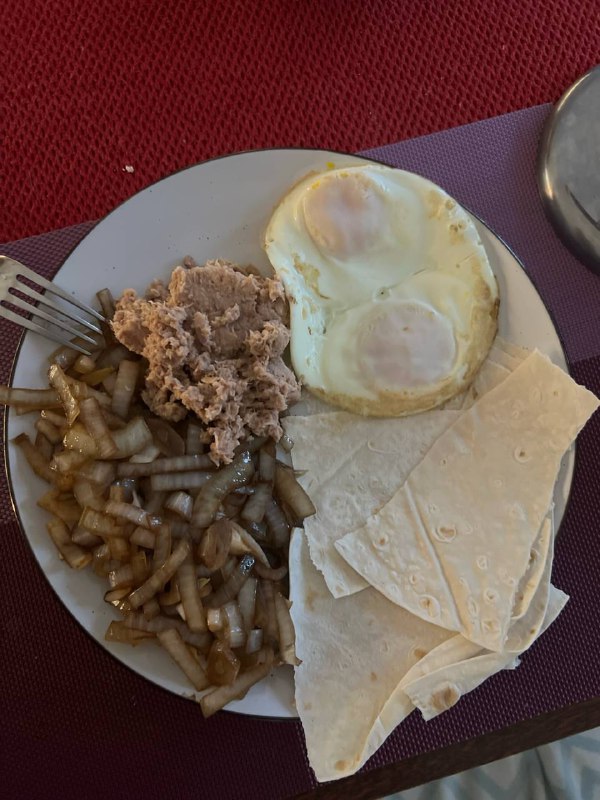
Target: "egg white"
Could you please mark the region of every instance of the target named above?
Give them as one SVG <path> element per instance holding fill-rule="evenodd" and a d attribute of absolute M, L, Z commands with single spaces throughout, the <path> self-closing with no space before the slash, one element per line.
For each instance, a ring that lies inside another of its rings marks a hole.
<path fill-rule="evenodd" d="M 266 230 L 264 246 L 272 265 L 283 282 L 290 302 L 292 364 L 302 383 L 332 404 L 363 414 L 398 416 L 435 407 L 465 388 L 478 370 L 496 334 L 498 306 L 497 284 L 475 226 L 466 211 L 443 190 L 419 175 L 378 165 L 363 165 L 309 175 L 290 190 L 273 214 Z"/>

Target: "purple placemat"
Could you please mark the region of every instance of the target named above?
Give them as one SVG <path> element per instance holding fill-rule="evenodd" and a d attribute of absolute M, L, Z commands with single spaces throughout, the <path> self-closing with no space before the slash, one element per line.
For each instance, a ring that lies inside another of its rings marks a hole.
<path fill-rule="evenodd" d="M 83 633 L 49 589 L 14 521 L 5 484 L 0 487 L 0 584 L 2 656 L 0 751 L 12 767 L 3 770 L 4 797 L 112 797 L 183 798 L 286 798 L 316 786 L 306 760 L 301 729 L 297 721 L 271 722 L 223 713 L 206 723 L 194 706 L 159 689 L 117 663 Z M 575 379 L 600 394 L 600 279 L 588 272 L 564 249 L 545 220 L 535 186 L 534 161 L 538 138 L 549 107 L 541 106 L 437 134 L 368 151 L 364 154 L 421 173 L 444 187 L 497 231 L 521 258 L 556 321 Z M 557 547 L 553 582 L 573 596 L 563 615 L 524 657 L 519 670 L 498 674 L 443 715 L 425 724 L 415 712 L 389 739 L 363 769 L 370 770 L 464 740 L 600 695 L 600 626 L 588 622 L 597 618 L 600 593 L 600 416 L 595 417 L 580 437 L 572 495 Z M 3 246 L 2 250 L 50 277 L 92 224 L 88 223 Z M 5 344 L 0 353 L 0 380 L 7 380 L 19 332 L 10 325 L 1 323 L 0 333 Z M 244 752 L 243 764 L 235 755 Z"/>

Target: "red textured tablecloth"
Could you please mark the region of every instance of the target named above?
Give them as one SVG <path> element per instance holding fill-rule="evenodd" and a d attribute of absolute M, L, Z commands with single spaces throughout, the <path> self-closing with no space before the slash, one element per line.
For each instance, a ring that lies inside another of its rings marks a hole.
<path fill-rule="evenodd" d="M 1 54 L 0 67 L 0 242 L 99 217 L 133 192 L 169 172 L 214 155 L 266 146 L 307 145 L 334 149 L 359 150 L 556 99 L 571 81 L 600 60 L 600 2 L 594 0 L 275 0 L 2 0 L 0 7 Z"/>

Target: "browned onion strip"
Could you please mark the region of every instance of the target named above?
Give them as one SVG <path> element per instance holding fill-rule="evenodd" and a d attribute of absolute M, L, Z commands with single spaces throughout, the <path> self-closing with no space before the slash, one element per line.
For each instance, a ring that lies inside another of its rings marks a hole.
<path fill-rule="evenodd" d="M 255 613 L 256 603 L 256 597 L 258 580 L 254 577 L 250 575 L 239 591 L 237 599 L 243 623 L 244 628 L 248 633 L 254 626 Z"/>
<path fill-rule="evenodd" d="M 101 461 L 88 461 L 78 469 L 78 473 L 79 477 L 84 478 L 93 484 L 99 487 L 104 488 L 110 485 L 115 479 L 116 471 L 114 463 Z"/>
<path fill-rule="evenodd" d="M 67 381 L 74 397 L 78 400 L 85 399 L 91 397 L 95 397 L 103 408 L 111 406 L 111 400 L 110 396 L 102 392 L 96 390 L 84 382 L 67 376 Z"/>
<path fill-rule="evenodd" d="M 180 473 L 157 474 L 150 477 L 151 486 L 154 491 L 165 492 L 169 492 L 181 490 L 194 490 L 202 488 L 212 477 L 212 473 L 206 472 L 184 472 Z"/>
<path fill-rule="evenodd" d="M 92 564 L 94 572 L 98 575 L 102 576 L 106 576 L 112 567 L 108 564 L 110 557 L 110 550 L 107 543 L 105 543 L 95 548 L 92 553 L 93 560 Z"/>
<path fill-rule="evenodd" d="M 110 346 L 103 351 L 97 360 L 97 366 L 100 368 L 111 366 L 115 370 L 121 361 L 126 358 L 131 357 L 131 352 L 121 344 L 117 343 Z"/>
<path fill-rule="evenodd" d="M 272 495 L 272 488 L 271 484 L 262 482 L 255 485 L 253 494 L 249 497 L 244 506 L 241 513 L 242 519 L 252 522 L 257 523 L 261 522 L 264 516 L 267 504 Z"/>
<path fill-rule="evenodd" d="M 263 629 L 253 629 L 248 632 L 246 647 L 244 651 L 248 654 L 252 654 L 258 652 L 262 648 L 263 642 Z"/>
<path fill-rule="evenodd" d="M 41 417 L 36 421 L 35 426 L 36 430 L 43 435 L 54 445 L 55 445 L 61 442 L 63 435 L 63 431 L 47 419 Z"/>
<path fill-rule="evenodd" d="M 65 451 L 55 452 L 50 463 L 51 468 L 66 476 L 69 475 L 71 476 L 76 472 L 88 461 L 88 455 L 74 450 L 63 450 Z"/>
<path fill-rule="evenodd" d="M 113 392 L 111 407 L 112 412 L 123 418 L 127 417 L 139 376 L 140 362 L 124 359 L 120 363 L 118 368 L 116 380 Z"/>
<path fill-rule="evenodd" d="M 201 691 L 210 685 L 206 674 L 198 662 L 190 652 L 177 629 L 172 628 L 156 633 L 161 644 L 186 675 L 196 690 Z"/>
<path fill-rule="evenodd" d="M 254 468 L 250 452 L 244 451 L 235 458 L 232 463 L 215 472 L 198 493 L 194 506 L 192 522 L 193 526 L 199 528 L 206 528 L 214 519 L 220 504 L 227 494 L 236 488 L 245 485 L 251 478 L 254 472 Z"/>
<path fill-rule="evenodd" d="M 126 458 L 144 449 L 152 440 L 152 436 L 148 427 L 142 417 L 135 417 L 122 429 L 112 431 L 112 437 L 117 448 L 116 458 Z M 98 451 L 95 441 L 81 424 L 76 423 L 65 433 L 63 444 L 66 449 L 74 450 L 95 459 L 98 455 Z"/>
<path fill-rule="evenodd" d="M 156 541 L 156 534 L 152 531 L 141 527 L 137 527 L 129 538 L 130 543 L 142 547 L 149 549 L 154 549 Z"/>
<path fill-rule="evenodd" d="M 210 684 L 215 685 L 231 685 L 237 677 L 241 666 L 240 661 L 227 644 L 223 641 L 215 640 L 212 645 L 208 656 L 207 669 L 207 674 Z"/>
<path fill-rule="evenodd" d="M 77 502 L 81 509 L 89 508 L 102 513 L 104 509 L 105 502 L 102 496 L 102 489 L 83 478 L 77 478 L 74 483 L 73 488 L 73 494 Z"/>
<path fill-rule="evenodd" d="M 170 582 L 169 589 L 162 592 L 158 595 L 158 603 L 165 609 L 166 607 L 175 606 L 179 604 L 181 600 L 178 584 L 176 578 Z"/>
<path fill-rule="evenodd" d="M 126 628 L 124 621 L 112 621 L 109 625 L 104 637 L 107 642 L 115 642 L 129 644 L 134 646 L 147 639 L 155 638 L 156 634 L 135 629 Z"/>
<path fill-rule="evenodd" d="M 105 367 L 98 369 L 81 376 L 81 381 L 90 386 L 95 387 L 102 383 L 110 376 L 114 374 L 114 367 Z"/>
<path fill-rule="evenodd" d="M 94 534 L 104 538 L 107 537 L 118 536 L 122 534 L 122 527 L 111 517 L 90 507 L 85 507 L 82 513 L 79 521 L 79 525 Z"/>
<path fill-rule="evenodd" d="M 111 292 L 108 288 L 104 288 L 96 293 L 96 296 L 99 302 L 103 315 L 108 322 L 113 319 L 115 311 L 115 302 Z"/>
<path fill-rule="evenodd" d="M 130 591 L 135 582 L 132 565 L 130 564 L 125 564 L 115 570 L 113 570 L 108 573 L 108 581 L 111 589 L 118 589 L 128 587 Z"/>
<path fill-rule="evenodd" d="M 55 517 L 47 522 L 47 529 L 50 536 L 63 559 L 74 569 L 81 569 L 88 565 L 92 560 L 91 554 L 72 542 L 68 528 L 62 520 Z"/>
<path fill-rule="evenodd" d="M 76 360 L 73 365 L 73 370 L 82 376 L 88 374 L 92 373 L 96 368 L 96 364 L 94 359 L 89 356 L 81 354 Z"/>
<path fill-rule="evenodd" d="M 125 617 L 124 626 L 155 633 L 171 628 L 175 628 L 186 642 L 202 651 L 207 651 L 212 641 L 212 636 L 207 632 L 203 632 L 193 633 L 188 629 L 186 624 L 179 619 L 171 619 L 162 615 L 155 617 L 150 620 L 145 618 L 142 613 L 131 613 Z"/>
<path fill-rule="evenodd" d="M 270 566 L 268 559 L 261 547 L 255 540 L 246 530 L 236 523 L 232 521 L 232 538 L 230 548 L 230 552 L 235 555 L 242 555 L 248 552 L 255 557 L 257 561 L 261 563 L 266 567 Z"/>
<path fill-rule="evenodd" d="M 296 526 L 302 525 L 304 518 L 314 515 L 316 512 L 314 505 L 306 492 L 296 479 L 293 470 L 278 462 L 276 465 L 275 476 L 275 487 L 279 500 L 284 503 L 291 510 L 293 517 L 293 524 Z"/>
<path fill-rule="evenodd" d="M 239 674 L 233 684 L 216 689 L 204 695 L 200 700 L 200 705 L 204 716 L 209 717 L 233 700 L 242 696 L 253 686 L 269 674 L 273 665 L 274 657 L 272 648 L 264 648 L 260 652 L 263 657 L 263 662 L 245 672 Z"/>
<path fill-rule="evenodd" d="M 288 574 L 288 568 L 287 564 L 282 564 L 280 567 L 276 568 L 267 567 L 260 563 L 255 564 L 255 571 L 258 576 L 266 580 L 276 582 L 282 580 Z"/>
<path fill-rule="evenodd" d="M 233 531 L 233 527 L 230 521 L 226 519 L 221 519 L 209 526 L 205 532 L 198 549 L 198 555 L 209 570 L 216 570 L 222 568 L 225 564 L 227 560 L 231 543 Z"/>
<path fill-rule="evenodd" d="M 61 493 L 55 488 L 41 496 L 37 502 L 37 505 L 60 519 L 70 528 L 78 523 L 81 511 L 77 503 L 71 497 L 61 498 Z"/>
<path fill-rule="evenodd" d="M 109 500 L 111 501 L 129 504 L 133 503 L 133 488 L 128 482 L 122 481 L 124 482 L 116 482 L 111 485 L 109 489 Z M 141 508 L 136 503 L 135 508 Z"/>
<path fill-rule="evenodd" d="M 257 542 L 268 543 L 267 527 L 265 522 L 263 521 L 259 523 L 250 523 L 240 518 L 240 524 Z"/>
<path fill-rule="evenodd" d="M 50 468 L 50 464 L 45 460 L 41 452 L 37 450 L 29 438 L 24 432 L 13 439 L 13 443 L 18 446 L 35 474 L 48 483 L 56 485 L 60 489 L 66 491 L 72 486 L 72 478 L 58 473 Z"/>
<path fill-rule="evenodd" d="M 262 627 L 264 631 L 265 642 L 273 646 L 277 645 L 279 637 L 279 632 L 276 613 L 273 584 L 267 580 L 260 580 L 258 590 L 263 613 L 265 618 L 262 621 Z"/>
<path fill-rule="evenodd" d="M 111 589 L 106 592 L 104 596 L 104 601 L 118 608 L 126 597 L 130 590 L 126 588 L 121 587 L 116 589 Z"/>
<path fill-rule="evenodd" d="M 121 562 L 129 560 L 130 553 L 128 540 L 122 536 L 110 536 L 107 542 L 112 559 Z"/>
<path fill-rule="evenodd" d="M 145 603 L 142 609 L 143 616 L 146 620 L 150 620 L 154 619 L 160 615 L 160 606 L 156 598 L 153 598 L 146 603 Z"/>
<path fill-rule="evenodd" d="M 153 560 L 153 565 L 154 569 L 157 569 L 165 563 L 171 554 L 172 541 L 171 530 L 171 526 L 164 522 L 155 533 L 155 540 Z"/>
<path fill-rule="evenodd" d="M 172 578 L 178 568 L 185 559 L 190 551 L 190 547 L 187 541 L 182 539 L 178 541 L 177 545 L 171 554 L 163 564 L 137 589 L 130 595 L 129 601 L 134 609 L 136 609 L 143 605 L 165 586 L 164 585 Z"/>
<path fill-rule="evenodd" d="M 48 462 L 52 459 L 54 448 L 52 444 L 42 433 L 38 431 L 34 441 L 34 446 L 41 455 L 44 461 Z"/>
<path fill-rule="evenodd" d="M 178 457 L 164 458 L 158 458 L 151 462 L 147 463 L 141 463 L 123 462 L 118 465 L 118 475 L 121 477 L 137 477 L 148 476 L 160 473 L 175 473 L 193 471 L 214 469 L 215 466 L 208 455 L 187 455 Z"/>
<path fill-rule="evenodd" d="M 192 558 L 189 555 L 177 571 L 177 582 L 187 625 L 193 632 L 204 631 L 207 629 L 205 614 L 198 590 L 197 580 L 195 568 Z"/>
<path fill-rule="evenodd" d="M 111 372 L 104 377 L 101 382 L 104 389 L 108 395 L 112 396 L 116 382 L 116 372 L 111 367 Z"/>
<path fill-rule="evenodd" d="M 56 364 L 52 364 L 48 371 L 48 379 L 51 387 L 57 391 L 62 404 L 67 422 L 69 426 L 73 424 L 79 415 L 80 411 L 79 404 L 71 389 L 71 387 L 67 381 L 64 371 Z"/>
<path fill-rule="evenodd" d="M 221 586 L 211 595 L 205 601 L 206 608 L 215 608 L 221 606 L 235 598 L 243 585 L 250 575 L 255 563 L 254 557 L 250 555 L 244 555 L 237 566 Z"/>
<path fill-rule="evenodd" d="M 49 363 L 56 363 L 65 371 L 69 369 L 76 361 L 80 354 L 78 351 L 67 345 L 63 345 L 52 352 L 48 358 Z M 74 339 L 73 342 L 86 346 L 87 343 L 80 339 Z"/>
<path fill-rule="evenodd" d="M 148 514 L 157 514 L 161 511 L 167 492 L 162 492 L 154 491 L 149 484 L 143 486 L 144 495 L 146 499 L 145 508 Z"/>
<path fill-rule="evenodd" d="M 221 608 L 207 609 L 207 621 L 208 628 L 216 637 L 222 633 L 224 624 L 224 617 Z"/>
<path fill-rule="evenodd" d="M 246 642 L 246 633 L 244 628 L 243 621 L 238 603 L 234 601 L 229 601 L 222 606 L 222 612 L 225 618 L 225 628 L 227 640 L 230 647 L 234 649 L 243 647 Z"/>
<path fill-rule="evenodd" d="M 102 539 L 89 532 L 81 526 L 77 525 L 71 534 L 71 538 L 74 543 L 85 548 L 94 548 L 102 544 Z"/>
<path fill-rule="evenodd" d="M 170 495 L 166 501 L 164 507 L 184 520 L 189 521 L 192 515 L 193 499 L 190 495 L 183 491 L 179 491 Z"/>
<path fill-rule="evenodd" d="M 200 425 L 190 421 L 187 426 L 185 445 L 185 451 L 187 455 L 198 455 L 203 453 L 204 448 L 202 440 L 202 429 Z"/>
<path fill-rule="evenodd" d="M 153 436 L 155 444 L 158 446 L 165 457 L 176 457 L 185 455 L 185 443 L 183 439 L 172 427 L 169 423 L 162 419 L 154 417 L 148 417 L 147 421 Z"/>
<path fill-rule="evenodd" d="M 134 417 L 124 428 L 114 431 L 112 435 L 119 452 L 119 457 L 129 457 L 143 450 L 152 440 L 152 435 L 148 426 L 142 417 Z"/>
<path fill-rule="evenodd" d="M 272 483 L 275 475 L 275 443 L 271 440 L 260 450 L 259 457 L 259 472 L 261 481 L 267 483 Z"/>
<path fill-rule="evenodd" d="M 90 397 L 81 401 L 80 406 L 81 419 L 85 428 L 94 441 L 98 455 L 103 459 L 109 459 L 113 457 L 117 454 L 117 446 L 109 428 L 102 413 L 101 408 L 96 398 Z"/>
<path fill-rule="evenodd" d="M 275 592 L 274 598 L 279 637 L 279 651 L 283 662 L 295 666 L 301 663 L 297 657 L 295 651 L 295 632 L 289 609 L 290 605 L 280 592 Z"/>
<path fill-rule="evenodd" d="M 11 406 L 16 406 L 29 411 L 60 408 L 62 404 L 58 392 L 53 389 L 44 389 L 40 390 L 17 388 L 2 385 L 0 388 L 0 404 Z"/>
<path fill-rule="evenodd" d="M 160 518 L 148 514 L 144 509 L 129 503 L 110 500 L 106 504 L 105 509 L 105 513 L 109 515 L 132 523 L 137 526 L 143 527 L 152 530 L 156 529 L 162 524 Z"/>
<path fill-rule="evenodd" d="M 272 546 L 277 549 L 283 549 L 289 545 L 290 527 L 282 510 L 274 500 L 270 499 L 265 510 L 265 516 Z"/>
<path fill-rule="evenodd" d="M 64 431 L 67 425 L 66 420 L 62 411 L 63 410 L 44 409 L 40 411 L 40 416 L 42 419 L 46 419 L 58 428 Z"/>

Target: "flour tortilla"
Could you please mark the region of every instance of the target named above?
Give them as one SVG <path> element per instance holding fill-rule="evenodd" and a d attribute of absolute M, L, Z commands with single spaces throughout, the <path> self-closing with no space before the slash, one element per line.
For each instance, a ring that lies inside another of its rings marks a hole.
<path fill-rule="evenodd" d="M 468 639 L 492 651 L 501 652 L 505 645 L 519 581 L 526 570 L 532 545 L 550 507 L 561 458 L 600 401 L 536 350 L 506 379 L 469 409 L 437 440 L 394 497 L 361 528 L 336 541 L 336 548 L 349 564 L 385 596 L 421 618 L 463 634 Z"/>
<path fill-rule="evenodd" d="M 339 411 L 304 389 L 300 401 L 283 421 L 284 428 L 294 441 L 293 461 L 295 469 L 307 472 L 301 481 L 317 508 L 317 515 L 306 520 L 305 529 L 313 562 L 323 574 L 329 588 L 335 597 L 346 596 L 367 587 L 367 582 L 341 558 L 334 545 L 335 541 L 347 532 L 364 525 L 368 517 L 388 502 L 439 436 L 457 417 L 450 410 L 470 407 L 476 399 L 495 387 L 511 373 L 509 369 L 494 362 L 490 356 L 483 364 L 471 388 L 447 403 L 443 410 L 433 410 L 418 415 L 397 419 L 365 418 Z M 497 337 L 492 351 L 500 358 L 509 359 L 511 364 L 519 364 L 526 352 Z M 516 353 L 507 353 L 507 348 L 515 348 Z"/>
<path fill-rule="evenodd" d="M 527 569 L 518 585 L 515 597 L 515 601 L 512 612 L 512 622 L 523 617 L 528 610 L 532 600 L 536 593 L 540 583 L 546 572 L 548 572 L 547 579 L 549 583 L 551 566 L 553 560 L 554 530 L 553 515 L 551 514 L 543 522 L 539 533 L 530 552 L 530 556 Z"/>
<path fill-rule="evenodd" d="M 428 688 L 431 692 L 431 699 L 424 712 L 427 719 L 449 708 L 463 695 L 480 685 L 489 677 L 499 671 L 516 667 L 518 662 L 517 656 L 530 647 L 533 643 L 558 615 L 567 598 L 550 584 L 553 555 L 553 526 L 550 516 L 545 520 L 535 544 L 539 552 L 538 557 L 530 560 L 524 583 L 533 594 L 526 611 L 522 611 L 522 606 L 518 606 L 519 617 L 513 615 L 505 649 L 502 653 L 494 653 L 458 634 L 449 638 L 427 654 L 409 670 L 400 683 L 396 693 L 400 693 L 413 683 L 422 699 L 424 690 Z M 541 571 L 538 564 L 543 557 L 544 561 Z M 421 680 L 428 675 L 432 676 L 428 682 Z M 456 691 L 456 685 L 460 685 L 460 696 Z M 559 595 L 562 599 L 558 605 L 556 599 Z M 420 700 L 421 711 L 425 708 Z"/>
<path fill-rule="evenodd" d="M 334 542 L 348 531 L 363 526 L 369 516 L 386 504 L 427 452 L 433 443 L 457 418 L 457 412 L 430 412 L 411 417 L 393 419 L 361 418 L 346 411 L 306 417 L 287 417 L 282 421 L 285 430 L 294 441 L 293 458 L 294 469 L 307 472 L 299 479 L 318 510 L 314 516 L 306 518 L 304 525 L 313 562 L 322 573 L 331 593 L 337 598 L 365 589 L 367 582 L 347 564 L 334 548 Z"/>
<path fill-rule="evenodd" d="M 529 355 L 529 351 L 510 343 L 498 336 L 495 341 L 486 361 L 475 377 L 471 385 L 461 397 L 460 409 L 466 410 L 474 404 L 478 398 L 483 396 L 498 385 Z"/>
<path fill-rule="evenodd" d="M 417 676 L 415 668 L 405 678 L 401 683 L 402 690 L 421 712 L 425 720 L 429 720 L 451 707 L 465 694 L 476 688 L 492 675 L 504 669 L 512 669 L 519 665 L 518 655 L 524 651 L 496 653 L 480 649 L 479 654 L 473 653 L 465 660 L 444 665 L 440 668 L 427 671 L 426 667 L 439 662 L 439 653 L 433 651 L 426 657 L 417 665 L 421 670 L 421 675 Z M 567 595 L 548 583 L 547 602 L 538 635 L 544 632 L 556 619 L 569 599 Z M 454 643 L 454 639 L 464 639 L 459 636 L 441 645 L 438 651 L 447 645 L 446 650 L 459 649 Z M 537 609 L 532 609 L 532 617 L 537 617 Z"/>
<path fill-rule="evenodd" d="M 301 530 L 294 530 L 290 546 L 290 585 L 291 613 L 296 633 L 296 652 L 302 663 L 295 668 L 295 691 L 296 705 L 304 730 L 310 763 L 319 781 L 333 780 L 355 773 L 381 745 L 398 724 L 414 709 L 406 694 L 394 692 L 403 677 L 420 658 L 451 635 L 448 631 L 426 623 L 395 605 L 371 588 L 349 597 L 334 599 L 310 558 L 306 539 Z"/>

